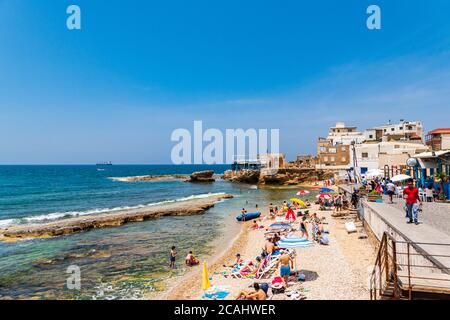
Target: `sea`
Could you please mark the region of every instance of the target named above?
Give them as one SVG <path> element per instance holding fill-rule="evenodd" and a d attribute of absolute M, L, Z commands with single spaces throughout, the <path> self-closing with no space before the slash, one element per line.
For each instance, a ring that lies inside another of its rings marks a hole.
<path fill-rule="evenodd" d="M 231 193 L 235 198 L 219 202 L 203 215 L 166 217 L 159 219 L 127 224 L 117 227 L 92 230 L 55 238 L 26 240 L 15 242 L 0 242 L 0 299 L 73 299 L 92 300 L 145 299 L 167 290 L 172 280 L 185 274 L 188 270 L 183 264 L 184 257 L 190 249 L 201 259 L 208 259 L 217 249 L 215 244 L 226 235 L 238 234 L 241 225 L 233 218 L 245 207 L 248 212 L 255 211 L 271 202 L 278 203 L 295 195 L 295 190 L 274 188 L 260 189 L 252 185 L 233 183 L 219 179 L 211 183 L 188 183 L 180 180 L 168 181 L 127 182 L 119 178 L 146 175 L 189 174 L 195 171 L 212 170 L 217 174 L 221 174 L 230 167 L 226 165 L 115 165 L 109 166 L 83 165 L 52 165 L 24 166 L 0 166 L 0 229 L 19 224 L 42 223 L 77 216 L 111 212 L 127 208 L 137 208 L 170 202 L 204 197 L 210 194 Z M 168 269 L 170 247 L 175 245 L 179 255 L 176 269 Z M 80 281 L 77 286 L 74 276 L 79 276 Z"/>

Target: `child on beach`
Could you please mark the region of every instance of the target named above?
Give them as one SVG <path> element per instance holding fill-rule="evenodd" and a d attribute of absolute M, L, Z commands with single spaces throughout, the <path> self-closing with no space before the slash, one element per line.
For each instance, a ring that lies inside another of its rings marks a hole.
<path fill-rule="evenodd" d="M 177 253 L 176 251 L 176 247 L 174 246 L 171 247 L 170 256 L 170 268 L 175 268 L 175 262 Z"/>
<path fill-rule="evenodd" d="M 259 226 L 256 220 L 254 220 L 252 226 L 248 229 L 251 230 L 258 230 L 259 228 Z"/>
<path fill-rule="evenodd" d="M 199 260 L 194 256 L 192 251 L 189 251 L 188 255 L 186 256 L 185 261 L 186 265 L 190 266 L 194 266 L 199 264 Z"/>

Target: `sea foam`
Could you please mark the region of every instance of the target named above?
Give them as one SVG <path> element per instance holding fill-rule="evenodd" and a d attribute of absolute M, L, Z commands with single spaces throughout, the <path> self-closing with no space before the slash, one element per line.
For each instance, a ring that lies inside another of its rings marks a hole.
<path fill-rule="evenodd" d="M 84 211 L 57 212 L 43 215 L 39 215 L 20 218 L 14 219 L 8 219 L 0 220 L 0 228 L 5 228 L 10 227 L 15 225 L 31 223 L 43 223 L 69 218 L 97 214 L 127 210 L 139 209 L 147 207 L 191 200 L 196 199 L 201 199 L 214 196 L 222 195 L 226 193 L 221 192 L 219 193 L 209 193 L 189 196 L 171 200 L 167 200 L 153 203 L 146 204 L 142 204 L 131 206 L 125 206 L 110 208 L 100 208 Z"/>

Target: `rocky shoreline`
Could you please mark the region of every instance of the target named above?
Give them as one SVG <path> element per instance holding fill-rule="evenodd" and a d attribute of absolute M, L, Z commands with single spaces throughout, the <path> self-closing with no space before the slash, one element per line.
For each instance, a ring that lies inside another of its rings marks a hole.
<path fill-rule="evenodd" d="M 183 180 L 189 179 L 189 175 L 183 174 L 185 175 L 182 174 L 178 175 L 150 175 L 140 176 L 118 177 L 114 177 L 110 178 L 114 181 L 125 182 L 141 182 L 162 181 Z"/>
<path fill-rule="evenodd" d="M 236 171 L 226 170 L 222 178 L 232 182 L 249 183 L 263 185 L 276 185 L 280 186 L 297 185 L 315 182 L 334 177 L 334 172 L 327 170 L 320 170 L 305 168 L 306 169 L 294 168 L 277 169 L 275 173 L 266 173 L 262 170 L 248 170 L 250 169 Z"/>
<path fill-rule="evenodd" d="M 201 214 L 210 208 L 214 206 L 216 202 L 226 199 L 233 198 L 233 196 L 228 194 L 216 194 L 204 198 L 175 202 L 152 206 L 148 206 L 144 208 L 123 210 L 114 212 L 82 216 L 39 224 L 30 224 L 13 226 L 6 229 L 0 229 L 0 241 L 15 241 L 23 239 L 40 238 L 46 238 L 66 235 L 88 230 L 95 229 L 119 226 L 131 222 L 141 222 L 147 220 L 160 218 L 166 216 L 183 216 Z"/>

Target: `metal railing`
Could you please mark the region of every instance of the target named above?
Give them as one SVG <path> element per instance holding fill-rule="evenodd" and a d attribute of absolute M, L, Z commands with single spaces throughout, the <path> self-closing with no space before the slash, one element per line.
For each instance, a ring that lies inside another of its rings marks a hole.
<path fill-rule="evenodd" d="M 413 299 L 413 295 L 417 293 L 450 295 L 450 268 L 447 264 L 450 259 L 450 244 L 436 243 L 422 243 L 407 241 L 401 241 L 397 240 L 385 231 L 381 240 L 374 267 L 370 277 L 370 300 L 376 300 L 382 298 L 391 298 L 398 299 L 402 298 Z M 422 247 L 439 248 L 448 248 L 448 250 L 440 250 L 445 253 L 431 254 L 426 252 Z"/>

